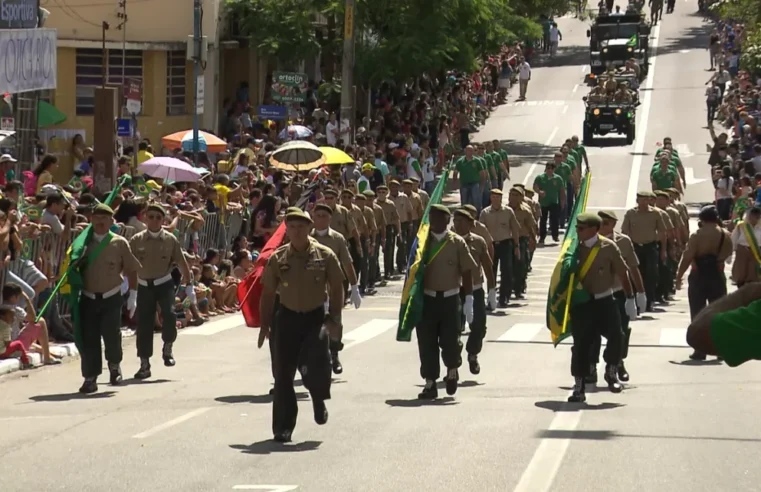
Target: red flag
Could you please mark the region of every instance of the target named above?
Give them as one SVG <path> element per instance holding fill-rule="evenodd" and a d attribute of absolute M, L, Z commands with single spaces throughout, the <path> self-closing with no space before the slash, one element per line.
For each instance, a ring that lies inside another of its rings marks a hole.
<path fill-rule="evenodd" d="M 263 289 L 262 284 L 262 278 L 265 267 L 269 259 L 276 249 L 280 247 L 284 241 L 286 233 L 285 221 L 278 226 L 278 227 L 272 236 L 265 245 L 254 265 L 253 269 L 240 283 L 237 290 L 237 296 L 245 322 L 248 327 L 261 328 L 260 309 L 260 301 Z"/>

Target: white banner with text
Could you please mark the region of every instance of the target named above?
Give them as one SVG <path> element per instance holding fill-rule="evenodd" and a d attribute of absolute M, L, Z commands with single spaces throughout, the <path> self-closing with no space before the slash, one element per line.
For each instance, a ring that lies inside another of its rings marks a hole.
<path fill-rule="evenodd" d="M 0 94 L 8 93 L 13 94 L 36 90 L 55 89 L 57 84 L 57 31 L 53 29 L 16 29 L 12 30 L 0 30 Z"/>

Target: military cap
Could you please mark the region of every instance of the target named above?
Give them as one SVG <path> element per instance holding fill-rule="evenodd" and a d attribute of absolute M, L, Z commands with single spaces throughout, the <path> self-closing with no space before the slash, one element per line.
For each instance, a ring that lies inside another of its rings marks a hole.
<path fill-rule="evenodd" d="M 419 183 L 420 181 L 420 179 L 418 177 L 414 176 L 410 178 L 410 182 L 411 181 L 414 183 Z"/>
<path fill-rule="evenodd" d="M 415 183 L 410 179 L 406 179 L 402 181 L 403 184 L 407 184 L 412 185 Z"/>
<path fill-rule="evenodd" d="M 468 210 L 474 216 L 472 217 L 476 217 L 477 213 L 477 211 L 476 207 L 471 204 L 467 204 L 462 206 L 461 208 Z"/>
<path fill-rule="evenodd" d="M 502 190 L 497 188 L 494 188 L 490 190 L 490 194 L 503 195 L 503 191 Z"/>
<path fill-rule="evenodd" d="M 450 216 L 451 214 L 449 208 L 441 204 L 434 204 L 436 205 L 432 205 L 430 211 L 433 212 L 437 212 L 447 215 L 445 216 Z"/>
<path fill-rule="evenodd" d="M 362 194 L 367 197 L 375 197 L 376 195 L 374 191 L 370 190 L 365 190 Z"/>
<path fill-rule="evenodd" d="M 585 212 L 578 215 L 576 220 L 578 224 L 582 225 L 595 226 L 601 226 L 601 220 L 600 216 L 594 213 L 589 212 Z"/>
<path fill-rule="evenodd" d="M 106 215 L 113 216 L 114 212 L 112 208 L 106 204 L 100 203 L 94 209 L 92 213 L 94 215 Z"/>
<path fill-rule="evenodd" d="M 146 213 L 153 211 L 162 214 L 162 216 L 166 216 L 166 212 L 164 208 L 160 205 L 156 203 L 150 203 L 146 208 Z"/>
<path fill-rule="evenodd" d="M 307 222 L 311 224 L 313 222 L 310 216 L 302 210 L 294 207 L 288 209 L 288 211 L 285 217 L 286 223 L 294 221 L 302 221 Z"/>
<path fill-rule="evenodd" d="M 323 190 L 323 195 L 326 196 L 330 196 L 337 197 L 338 195 L 338 191 L 334 189 L 330 188 Z"/>
<path fill-rule="evenodd" d="M 346 195 L 350 195 L 348 196 L 354 197 L 355 195 L 353 191 L 350 189 L 346 188 L 341 191 L 341 196 Z"/>
<path fill-rule="evenodd" d="M 653 192 L 656 197 L 669 197 L 668 193 L 664 190 L 657 190 Z"/>
<path fill-rule="evenodd" d="M 290 213 L 291 212 L 298 212 L 302 210 L 298 207 L 292 206 L 286 209 L 286 214 Z"/>
<path fill-rule="evenodd" d="M 650 198 L 651 198 L 655 197 L 654 193 L 650 191 L 644 190 L 637 193 L 637 197 Z"/>
<path fill-rule="evenodd" d="M 534 190 L 530 189 L 525 189 L 525 196 L 530 198 L 534 196 L 535 194 Z"/>
<path fill-rule="evenodd" d="M 365 201 L 366 197 L 364 194 L 357 194 L 353 197 L 357 200 Z"/>
<path fill-rule="evenodd" d="M 395 185 L 398 186 L 400 185 L 399 181 L 398 181 L 394 179 L 390 181 L 389 184 L 391 186 Z"/>
<path fill-rule="evenodd" d="M 329 206 L 328 205 L 323 203 L 318 203 L 320 204 L 315 205 L 314 210 L 317 211 L 323 211 L 331 215 L 332 217 L 333 213 L 333 209 Z"/>
<path fill-rule="evenodd" d="M 509 190 L 509 193 L 514 193 L 521 196 L 524 196 L 524 190 L 520 188 L 516 187 L 514 187 Z"/>
<path fill-rule="evenodd" d="M 618 218 L 616 214 L 611 210 L 600 210 L 602 211 L 597 212 L 601 219 L 606 219 L 616 221 L 618 221 Z"/>
<path fill-rule="evenodd" d="M 518 183 L 513 185 L 514 188 L 521 188 L 526 189 L 525 185 L 521 184 L 522 183 Z"/>
<path fill-rule="evenodd" d="M 464 208 L 457 208 L 454 213 L 455 215 L 459 215 L 472 221 L 474 218 L 473 214 L 468 210 Z"/>
<path fill-rule="evenodd" d="M 376 191 L 381 191 L 383 190 L 388 191 L 388 186 L 384 185 L 380 185 L 376 187 Z"/>
<path fill-rule="evenodd" d="M 665 191 L 669 193 L 676 194 L 678 195 L 679 193 L 680 192 L 676 189 L 672 187 L 664 190 Z"/>

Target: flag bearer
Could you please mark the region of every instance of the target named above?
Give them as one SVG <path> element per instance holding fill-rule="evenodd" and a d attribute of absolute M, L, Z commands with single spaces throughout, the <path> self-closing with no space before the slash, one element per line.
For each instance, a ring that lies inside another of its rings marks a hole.
<path fill-rule="evenodd" d="M 634 295 L 627 273 L 627 267 L 615 242 L 599 234 L 601 220 L 598 215 L 591 213 L 584 213 L 577 216 L 578 254 L 578 283 L 583 290 L 574 292 L 576 298 L 570 309 L 570 322 L 573 341 L 571 372 L 575 379 L 573 394 L 568 398 L 569 402 L 586 402 L 585 389 L 585 378 L 589 375 L 592 359 L 592 346 L 597 336 L 605 336 L 608 341 L 603 357 L 606 363 L 605 378 L 610 390 L 615 393 L 621 392 L 622 388 L 617 375 L 618 365 L 621 359 L 622 343 L 621 321 L 618 307 L 612 293 L 618 278 L 626 295 L 626 311 L 632 319 L 637 316 Z"/>
<path fill-rule="evenodd" d="M 460 335 L 460 314 L 462 309 L 468 323 L 472 323 L 474 314 L 473 279 L 472 271 L 477 267 L 464 239 L 448 229 L 451 214 L 448 208 L 440 204 L 432 205 L 429 214 L 430 232 L 424 257 L 427 265 L 424 272 L 422 318 L 416 329 L 421 366 L 420 374 L 426 381 L 425 387 L 418 396 L 421 399 L 434 399 L 438 397 L 436 382 L 440 375 L 439 347 L 441 350 L 441 357 L 447 370 L 445 378 L 447 394 L 452 395 L 456 393 L 459 376 L 458 370 L 462 363 Z M 460 300 L 460 292 L 464 295 L 464 304 Z"/>
<path fill-rule="evenodd" d="M 530 254 L 536 247 L 537 227 L 534 218 L 533 212 L 528 205 L 524 203 L 524 198 L 522 189 L 518 188 L 512 188 L 509 192 L 509 206 L 513 211 L 520 226 L 519 241 L 520 258 L 516 259 L 514 266 L 513 277 L 513 293 L 517 299 L 523 299 L 527 286 L 527 278 Z"/>
<path fill-rule="evenodd" d="M 487 326 L 486 310 L 487 300 L 483 283 L 485 273 L 488 290 L 488 303 L 493 308 L 496 304 L 496 284 L 491 260 L 485 240 L 481 237 L 471 233 L 474 221 L 473 213 L 461 207 L 454 214 L 454 229 L 467 243 L 470 253 L 476 264 L 476 268 L 473 272 L 473 284 L 472 288 L 473 302 L 473 321 L 469 324 L 470 332 L 466 345 L 470 373 L 475 374 L 480 374 L 480 365 L 478 361 L 478 356 L 482 349 Z M 461 302 L 465 303 L 465 294 L 461 293 Z"/>
<path fill-rule="evenodd" d="M 498 267 L 500 271 L 499 306 L 506 309 L 513 287 L 513 264 L 520 260 L 520 248 L 518 242 L 520 234 L 520 226 L 512 209 L 502 205 L 503 191 L 495 188 L 490 191 L 490 205 L 483 210 L 480 215 L 480 220 L 486 227 L 494 241 L 494 260 L 493 267 L 495 276 Z"/>
<path fill-rule="evenodd" d="M 732 278 L 740 289 L 745 284 L 751 282 L 757 282 L 759 279 L 759 274 L 761 255 L 761 250 L 758 248 L 761 243 L 761 208 L 755 207 L 749 210 L 744 220 L 739 222 L 735 227 L 731 235 L 734 250 L 736 255 L 732 270 Z"/>
<path fill-rule="evenodd" d="M 660 243 L 660 262 L 665 259 L 667 242 L 666 227 L 660 212 L 649 205 L 649 198 L 653 196 L 653 192 L 643 191 L 637 194 L 637 207 L 626 211 L 621 228 L 621 232 L 630 237 L 634 245 L 635 252 L 638 258 L 640 271 L 645 285 L 646 297 L 645 311 L 652 311 L 656 296 Z"/>
<path fill-rule="evenodd" d="M 312 399 L 315 422 L 320 426 L 328 422 L 328 413 L 325 403 L 330 397 L 331 375 L 329 342 L 322 329 L 323 325 L 332 337 L 340 332 L 344 277 L 337 256 L 328 248 L 321 245 L 309 236 L 312 226 L 312 219 L 303 211 L 289 210 L 286 216 L 286 232 L 290 243 L 277 249 L 269 259 L 263 274 L 263 290 L 260 302 L 262 331 L 268 336 L 273 323 L 273 306 L 277 292 L 281 301 L 277 313 L 277 330 L 272 333 L 274 345 L 275 382 L 273 402 L 273 421 L 272 428 L 275 440 L 279 442 L 290 442 L 296 423 L 298 408 L 293 383 L 297 368 L 303 360 L 305 366 L 304 383 Z M 327 289 L 329 302 L 329 315 L 325 310 L 325 295 Z"/>
<path fill-rule="evenodd" d="M 176 264 L 181 272 L 183 285 L 188 285 L 192 278 L 180 244 L 174 235 L 163 229 L 165 214 L 163 207 L 158 204 L 150 204 L 146 209 L 145 217 L 147 229 L 134 235 L 130 241 L 130 247 L 142 266 L 138 272 L 137 320 L 138 324 L 136 333 L 137 354 L 140 359 L 140 368 L 135 375 L 135 379 L 146 379 L 151 377 L 150 359 L 153 354 L 153 330 L 158 306 L 161 312 L 163 349 L 162 354 L 164 365 L 170 367 L 175 365 L 172 348 L 177 336 L 176 317 L 174 313 L 175 285 L 172 279 L 172 267 Z M 192 298 L 195 294 L 191 285 L 185 293 Z"/>
<path fill-rule="evenodd" d="M 643 281 L 639 269 L 639 262 L 635 253 L 633 244 L 628 236 L 614 231 L 618 219 L 614 211 L 601 211 L 597 213 L 601 219 L 600 235 L 612 240 L 618 246 L 627 268 L 630 280 L 637 293 L 635 297 L 637 303 L 643 307 L 646 303 L 646 299 Z M 619 380 L 625 382 L 629 381 L 629 374 L 625 367 L 624 362 L 628 354 L 631 331 L 629 324 L 631 320 L 626 311 L 626 295 L 620 282 L 617 278 L 614 283 L 613 296 L 616 301 L 621 319 L 622 329 L 622 348 L 621 361 L 618 365 L 617 371 Z M 591 360 L 590 374 L 586 379 L 586 383 L 597 383 L 597 365 L 601 348 L 601 337 L 596 337 Z"/>
<path fill-rule="evenodd" d="M 127 275 L 130 290 L 127 306 L 131 316 L 135 313 L 137 298 L 137 273 L 141 267 L 140 262 L 134 256 L 126 239 L 111 232 L 110 228 L 113 224 L 113 210 L 105 204 L 100 204 L 95 207 L 91 217 L 93 232 L 92 237 L 86 247 L 83 276 L 83 288 L 79 307 L 82 331 L 82 343 L 81 366 L 84 382 L 79 391 L 83 393 L 93 393 L 98 390 L 97 379 L 102 371 L 101 336 L 105 347 L 105 356 L 110 374 L 110 384 L 115 385 L 121 384 L 122 376 L 120 365 L 123 357 L 121 338 L 122 297 L 121 288 L 123 281 L 122 273 Z"/>
<path fill-rule="evenodd" d="M 351 299 L 356 309 L 361 305 L 361 299 L 357 283 L 357 278 L 346 240 L 342 235 L 330 228 L 333 210 L 325 204 L 318 204 L 313 209 L 312 216 L 314 227 L 311 236 L 320 244 L 327 247 L 336 255 L 343 270 L 344 275 L 350 285 Z M 335 374 L 340 374 L 344 371 L 338 354 L 343 348 L 342 333 L 337 333 L 330 340 L 330 349 L 332 369 Z"/>

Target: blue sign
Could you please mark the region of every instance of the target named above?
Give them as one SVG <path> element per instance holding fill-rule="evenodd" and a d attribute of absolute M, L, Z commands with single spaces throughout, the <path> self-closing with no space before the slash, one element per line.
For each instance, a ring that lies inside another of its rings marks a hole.
<path fill-rule="evenodd" d="M 267 105 L 262 105 L 258 107 L 258 117 L 265 119 L 274 120 L 287 120 L 287 109 L 285 106 Z"/>
<path fill-rule="evenodd" d="M 119 137 L 129 137 L 133 136 L 132 133 L 132 124 L 130 119 L 126 118 L 121 118 L 116 120 L 117 121 L 116 125 L 117 135 Z"/>

